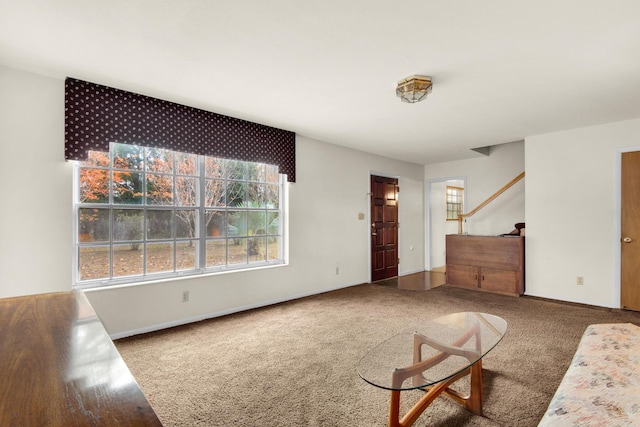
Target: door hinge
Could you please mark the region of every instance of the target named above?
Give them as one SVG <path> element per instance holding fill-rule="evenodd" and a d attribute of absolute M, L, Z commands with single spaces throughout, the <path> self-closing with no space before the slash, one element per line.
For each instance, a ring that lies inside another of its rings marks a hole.
<path fill-rule="evenodd" d="M 398 266 L 400 264 L 400 260 L 398 257 L 397 262 Z"/>
<path fill-rule="evenodd" d="M 396 192 L 399 193 L 400 191 L 400 187 L 398 186 L 395 188 L 397 189 Z"/>

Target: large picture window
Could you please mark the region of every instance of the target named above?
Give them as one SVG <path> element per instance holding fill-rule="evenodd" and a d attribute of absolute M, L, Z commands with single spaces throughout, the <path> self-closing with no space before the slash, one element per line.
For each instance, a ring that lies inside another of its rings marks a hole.
<path fill-rule="evenodd" d="M 217 158 L 133 145 L 111 143 L 109 153 L 91 151 L 88 160 L 77 163 L 75 184 L 76 238 L 76 287 L 89 287 L 142 281 L 150 279 L 283 263 L 282 197 L 283 183 L 277 166 L 258 163 Z"/>

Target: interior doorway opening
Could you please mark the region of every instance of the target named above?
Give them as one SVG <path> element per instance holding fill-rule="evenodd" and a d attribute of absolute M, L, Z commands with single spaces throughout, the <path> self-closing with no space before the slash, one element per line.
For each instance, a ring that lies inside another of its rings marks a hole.
<path fill-rule="evenodd" d="M 426 191 L 427 211 L 427 222 L 426 255 L 425 266 L 428 271 L 442 273 L 446 273 L 446 234 L 457 234 L 457 220 L 448 220 L 447 215 L 451 210 L 451 199 L 447 193 L 447 187 L 462 190 L 457 194 L 461 194 L 461 205 L 457 207 L 462 214 L 466 205 L 466 177 L 447 177 L 427 181 Z"/>

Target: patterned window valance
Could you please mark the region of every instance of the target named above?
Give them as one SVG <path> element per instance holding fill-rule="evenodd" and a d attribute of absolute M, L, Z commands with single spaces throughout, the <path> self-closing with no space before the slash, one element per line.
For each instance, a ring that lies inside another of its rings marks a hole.
<path fill-rule="evenodd" d="M 125 143 L 218 157 L 278 165 L 280 173 L 287 174 L 289 182 L 295 182 L 295 133 L 162 100 L 71 78 L 65 80 L 65 159 L 70 160 L 85 160 L 89 150 L 108 151 L 110 142 Z"/>

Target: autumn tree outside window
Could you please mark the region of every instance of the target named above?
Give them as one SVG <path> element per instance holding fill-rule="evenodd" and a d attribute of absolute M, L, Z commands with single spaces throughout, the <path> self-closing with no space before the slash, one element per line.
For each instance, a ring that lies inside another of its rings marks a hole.
<path fill-rule="evenodd" d="M 151 279 L 283 263 L 282 202 L 283 181 L 277 166 L 261 163 L 231 160 L 177 152 L 171 150 L 112 143 L 109 152 L 91 151 L 86 161 L 78 162 L 76 170 L 76 287 L 85 287 L 134 282 Z"/>

